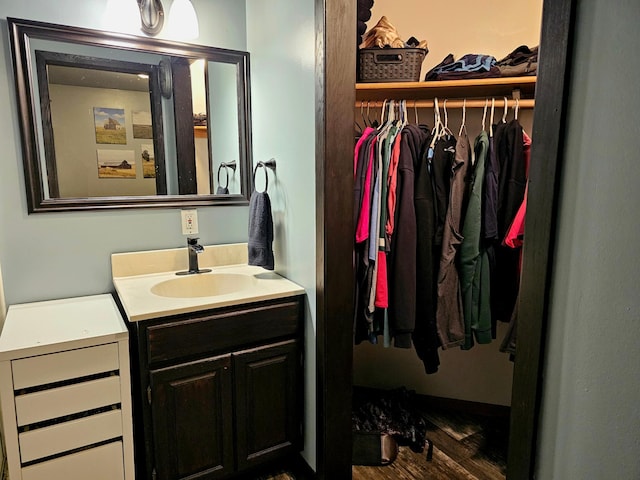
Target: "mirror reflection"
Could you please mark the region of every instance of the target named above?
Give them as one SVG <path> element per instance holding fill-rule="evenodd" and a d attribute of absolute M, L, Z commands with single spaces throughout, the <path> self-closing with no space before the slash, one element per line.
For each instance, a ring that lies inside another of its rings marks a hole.
<path fill-rule="evenodd" d="M 44 124 L 49 131 L 44 135 L 47 158 L 48 198 L 135 196 L 166 194 L 164 168 L 157 168 L 158 163 L 164 165 L 164 148 L 154 145 L 154 139 L 162 139 L 162 121 L 159 113 L 154 123 L 152 116 L 153 91 L 149 86 L 154 67 L 139 66 L 136 72 L 127 74 L 127 70 L 136 70 L 136 63 L 113 62 L 118 71 L 100 70 L 94 60 L 95 68 L 84 68 L 55 64 L 65 60 L 71 64 L 70 56 L 36 51 L 39 72 L 47 81 L 40 84 L 41 104 L 50 110 L 42 112 L 43 118 L 49 113 L 50 121 Z M 74 57 L 72 61 L 89 65 L 92 59 Z"/>
<path fill-rule="evenodd" d="M 250 193 L 251 152 L 248 53 L 134 37 L 112 37 L 107 33 L 8 18 L 11 32 L 22 128 L 29 207 L 29 212 L 128 206 L 246 204 Z"/>

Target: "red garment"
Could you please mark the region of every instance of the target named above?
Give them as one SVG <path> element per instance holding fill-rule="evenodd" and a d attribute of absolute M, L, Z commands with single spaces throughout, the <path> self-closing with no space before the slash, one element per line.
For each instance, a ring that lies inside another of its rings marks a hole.
<path fill-rule="evenodd" d="M 360 243 L 366 240 L 369 236 L 370 218 L 370 209 L 371 181 L 373 164 L 375 157 L 375 146 L 378 138 L 373 138 L 370 147 L 369 163 L 368 166 L 365 179 L 362 207 L 360 213 L 357 224 L 356 233 L 356 243 Z"/>
<path fill-rule="evenodd" d="M 523 246 L 524 226 L 528 189 L 528 185 L 525 189 L 525 196 L 504 239 L 503 244 L 512 248 L 517 248 Z"/>
<path fill-rule="evenodd" d="M 361 136 L 358 140 L 355 146 L 354 151 L 354 179 L 355 177 L 358 163 L 359 153 L 361 146 L 364 142 L 375 129 L 370 127 L 366 127 Z"/>
<path fill-rule="evenodd" d="M 387 256 L 386 252 L 378 251 L 377 260 L 377 277 L 375 297 L 375 307 L 380 308 L 388 308 L 388 288 L 387 279 L 388 281 L 387 272 Z"/>
<path fill-rule="evenodd" d="M 402 139 L 402 134 L 400 131 L 396 136 L 392 149 L 387 180 L 388 184 L 387 203 L 387 218 L 385 226 L 385 232 L 389 237 L 393 234 L 394 228 L 394 221 L 396 204 L 397 172 L 400 154 L 400 147 Z"/>
<path fill-rule="evenodd" d="M 525 191 L 524 198 L 504 238 L 503 244 L 512 248 L 517 248 L 523 245 L 526 208 L 528 192 L 528 182 Z M 523 149 L 525 164 L 525 170 L 528 179 L 528 174 L 530 159 L 531 139 L 523 130 Z"/>

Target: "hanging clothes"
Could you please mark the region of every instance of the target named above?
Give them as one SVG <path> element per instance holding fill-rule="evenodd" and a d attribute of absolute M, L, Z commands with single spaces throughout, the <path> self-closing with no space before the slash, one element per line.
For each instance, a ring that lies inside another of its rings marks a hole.
<path fill-rule="evenodd" d="M 436 203 L 433 177 L 432 172 L 428 165 L 428 151 L 431 140 L 431 134 L 426 126 L 420 126 L 424 136 L 422 149 L 419 156 L 414 157 L 414 167 L 415 183 L 414 200 L 416 220 L 418 244 L 416 255 L 416 323 L 412 338 L 417 354 L 424 364 L 425 372 L 429 374 L 437 372 L 440 364 L 438 349 L 440 345 L 436 323 L 437 279 L 437 271 L 441 250 L 435 246 L 436 218 Z"/>
<path fill-rule="evenodd" d="M 528 182 L 525 188 L 524 198 L 504 238 L 503 244 L 512 248 L 517 248 L 523 246 L 524 224 L 526 210 L 528 187 Z M 532 141 L 530 137 L 523 130 L 523 153 L 525 165 L 526 178 L 528 179 L 528 175 L 530 160 L 530 153 Z"/>
<path fill-rule="evenodd" d="M 471 349 L 474 344 L 474 339 L 480 344 L 489 344 L 492 339 L 492 329 L 490 303 L 490 269 L 486 243 L 482 237 L 482 209 L 483 191 L 485 180 L 485 165 L 489 148 L 489 137 L 486 131 L 482 131 L 474 142 L 475 162 L 470 183 L 470 196 L 462 231 L 463 241 L 460 250 L 460 281 L 463 306 L 465 339 L 462 349 Z"/>
<path fill-rule="evenodd" d="M 384 225 L 386 219 L 382 221 L 383 211 L 386 213 L 386 208 L 382 208 L 384 203 L 386 206 L 387 181 L 388 169 L 391 153 L 391 148 L 398 130 L 395 125 L 391 125 L 378 134 L 378 148 L 376 154 L 376 170 L 377 174 L 375 179 L 374 192 L 372 204 L 372 211 L 370 223 L 370 238 L 372 239 L 369 246 L 369 259 L 376 262 L 381 241 L 384 242 L 384 237 L 380 237 L 381 224 Z M 373 311 L 373 306 L 375 298 L 373 294 L 370 300 L 370 311 Z M 376 273 L 373 278 L 378 278 Z"/>
<path fill-rule="evenodd" d="M 371 283 L 367 286 L 369 293 L 368 304 L 367 308 L 369 315 L 374 315 L 370 333 L 371 339 L 375 344 L 375 338 L 384 332 L 384 316 L 375 314 L 377 308 L 385 308 L 388 304 L 386 255 L 384 229 L 386 210 L 383 206 L 386 202 L 388 168 L 390 161 L 392 145 L 399 130 L 394 121 L 384 126 L 378 135 L 377 164 L 370 229 L 369 260 L 373 266 L 373 271 L 371 277 Z"/>
<path fill-rule="evenodd" d="M 375 147 L 377 143 L 377 137 L 373 128 L 363 142 L 359 144 L 359 149 L 356 155 L 354 150 L 354 162 L 357 162 L 354 183 L 354 223 L 356 227 L 354 234 L 355 291 L 354 302 L 355 306 L 354 315 L 354 343 L 359 343 L 369 338 L 369 327 L 374 319 L 367 313 L 368 297 L 367 286 L 371 271 L 368 253 L 369 249 L 370 191 L 370 186 L 375 155 Z"/>
<path fill-rule="evenodd" d="M 457 266 L 455 260 L 463 239 L 461 231 L 463 214 L 466 206 L 467 197 L 466 192 L 467 177 L 471 163 L 471 150 L 466 132 L 458 137 L 456 144 L 454 160 L 450 167 L 450 192 L 442 243 L 442 251 L 439 265 L 437 291 L 437 305 L 436 312 L 438 333 L 443 350 L 464 344 L 464 326 L 462 308 L 462 300 Z"/>
<path fill-rule="evenodd" d="M 369 149 L 365 149 L 365 159 L 366 166 L 363 165 L 362 174 L 364 176 L 362 180 L 362 195 L 359 199 L 359 212 L 356 224 L 356 242 L 360 243 L 364 241 L 368 238 L 369 232 L 370 216 L 371 200 L 372 178 L 374 174 L 373 169 L 375 165 L 375 145 L 377 141 L 377 136 L 372 136 L 371 141 L 366 143 Z"/>
<path fill-rule="evenodd" d="M 530 141 L 517 121 L 503 121 L 491 127 L 492 135 L 482 132 L 471 145 L 464 127 L 456 139 L 446 126 L 446 108 L 444 125 L 436 116 L 437 126 L 432 132 L 425 125 L 406 125 L 406 111 L 397 120 L 391 103 L 385 102 L 386 120 L 377 129 L 366 127 L 354 147 L 354 262 L 356 275 L 354 338 L 356 344 L 365 340 L 376 344 L 383 335 L 385 345 L 406 348 L 414 347 L 428 374 L 437 372 L 440 365 L 438 348 L 447 349 L 456 346 L 469 350 L 475 343 L 486 344 L 495 338 L 496 320 L 511 321 L 508 337 L 503 340 L 503 348 L 511 349 L 515 344 L 521 245 L 526 205 L 525 193 Z"/>
<path fill-rule="evenodd" d="M 435 243 L 437 247 L 441 248 L 443 243 L 443 238 L 446 225 L 446 220 L 450 197 L 452 164 L 454 164 L 456 140 L 453 135 L 446 134 L 436 141 L 432 151 L 428 152 L 430 162 L 429 163 L 432 173 L 434 187 L 436 198 L 436 222 Z"/>
<path fill-rule="evenodd" d="M 520 248 L 523 244 L 526 208 L 528 188 L 528 183 L 525 192 L 525 196 L 506 236 L 503 243 L 508 247 L 520 249 L 520 261 L 519 266 L 521 272 L 522 262 L 522 252 Z M 515 306 L 511 316 L 508 330 L 500 347 L 500 351 L 508 353 L 513 357 L 516 352 L 517 326 L 519 297 L 519 292 L 516 301 Z M 523 130 L 523 150 L 525 165 L 526 176 L 528 180 L 532 139 Z"/>
<path fill-rule="evenodd" d="M 414 331 L 416 314 L 416 254 L 417 242 L 414 197 L 414 163 L 413 158 L 420 153 L 422 137 L 421 132 L 407 126 L 403 130 L 397 169 L 396 194 L 396 202 L 394 216 L 394 230 L 391 242 L 391 249 L 388 259 L 389 289 L 389 304 L 388 313 L 390 332 L 394 340 L 394 346 L 402 348 L 411 348 L 411 335 Z"/>
<path fill-rule="evenodd" d="M 520 255 L 519 250 L 503 246 L 502 242 L 524 198 L 524 193 L 526 185 L 526 171 L 524 158 L 522 126 L 515 119 L 505 124 L 499 135 L 496 131 L 495 142 L 496 152 L 500 169 L 499 175 L 497 217 L 498 225 L 498 242 L 494 244 L 495 254 L 495 266 L 492 275 L 492 283 L 491 287 L 492 299 L 491 309 L 494 320 L 509 322 L 516 302 L 519 286 L 520 271 L 519 267 Z"/>

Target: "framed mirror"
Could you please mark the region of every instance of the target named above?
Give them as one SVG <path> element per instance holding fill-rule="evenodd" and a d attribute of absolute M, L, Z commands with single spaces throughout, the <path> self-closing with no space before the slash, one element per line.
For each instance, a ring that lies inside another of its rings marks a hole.
<path fill-rule="evenodd" d="M 17 19 L 8 18 L 15 74 L 29 213 L 51 211 L 149 207 L 175 207 L 215 205 L 247 205 L 252 185 L 249 53 Z"/>

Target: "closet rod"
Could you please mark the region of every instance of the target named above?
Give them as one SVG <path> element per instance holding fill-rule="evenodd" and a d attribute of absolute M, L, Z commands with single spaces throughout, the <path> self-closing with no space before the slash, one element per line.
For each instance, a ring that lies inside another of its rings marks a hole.
<path fill-rule="evenodd" d="M 462 108 L 464 104 L 468 108 L 482 108 L 486 105 L 490 108 L 492 104 L 491 100 L 488 101 L 475 99 L 471 100 L 466 100 L 466 104 L 463 100 L 455 99 L 457 100 L 447 100 L 446 105 L 447 108 Z M 434 100 L 406 100 L 406 104 L 407 108 L 434 108 Z M 517 106 L 520 108 L 534 108 L 535 100 L 531 99 L 522 99 L 517 101 L 515 100 L 507 100 L 507 107 L 513 107 Z M 381 108 L 383 105 L 383 101 L 370 101 L 360 100 L 355 102 L 355 108 L 361 108 L 365 107 L 374 108 Z M 504 99 L 496 98 L 494 104 L 495 108 L 504 107 Z M 438 99 L 438 105 L 442 108 L 444 104 L 444 99 Z"/>

